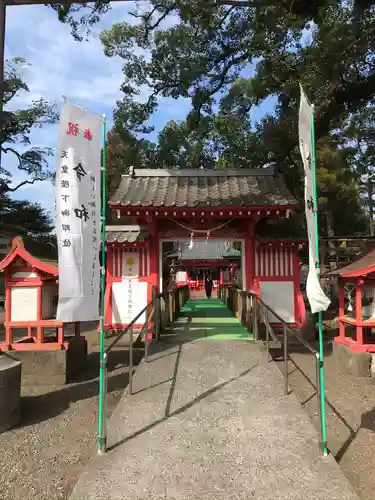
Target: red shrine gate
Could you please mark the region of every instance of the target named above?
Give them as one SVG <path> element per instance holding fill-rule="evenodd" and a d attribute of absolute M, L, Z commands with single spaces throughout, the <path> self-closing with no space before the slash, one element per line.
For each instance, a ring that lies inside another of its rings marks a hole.
<path fill-rule="evenodd" d="M 305 309 L 300 289 L 299 276 L 299 251 L 304 243 L 285 241 L 260 241 L 255 236 L 256 225 L 261 219 L 287 217 L 297 204 L 286 188 L 282 178 L 274 173 L 272 166 L 261 169 L 217 170 L 197 170 L 193 169 L 171 170 L 157 170 L 140 169 L 123 176 L 116 192 L 109 202 L 110 208 L 117 211 L 118 225 L 107 227 L 107 282 L 105 302 L 105 323 L 107 328 L 126 326 L 152 297 L 152 287 L 156 286 L 160 290 L 162 286 L 161 265 L 161 241 L 201 238 L 242 241 L 241 269 L 243 289 L 255 291 L 282 317 L 291 324 L 300 324 L 304 321 Z M 122 225 L 122 219 L 133 220 L 133 225 Z"/>

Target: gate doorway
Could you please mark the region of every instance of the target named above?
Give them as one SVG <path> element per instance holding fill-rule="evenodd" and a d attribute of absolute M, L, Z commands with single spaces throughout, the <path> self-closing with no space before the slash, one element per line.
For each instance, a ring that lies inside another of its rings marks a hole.
<path fill-rule="evenodd" d="M 210 277 L 213 281 L 213 291 L 215 296 L 219 287 L 224 284 L 231 284 L 241 289 L 246 289 L 245 248 L 245 243 L 243 239 L 205 238 L 178 238 L 174 239 L 161 239 L 159 253 L 160 287 L 162 291 L 172 283 L 179 285 L 187 284 L 190 289 L 192 296 L 204 297 L 204 282 L 206 277 Z"/>

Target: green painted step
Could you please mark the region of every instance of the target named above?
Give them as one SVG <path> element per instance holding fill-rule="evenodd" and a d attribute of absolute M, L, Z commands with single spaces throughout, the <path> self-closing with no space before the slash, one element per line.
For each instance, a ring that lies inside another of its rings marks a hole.
<path fill-rule="evenodd" d="M 238 319 L 232 315 L 230 311 L 222 301 L 218 299 L 191 299 L 181 308 L 182 318 L 174 324 L 178 330 L 179 325 L 184 326 L 188 329 L 191 324 L 191 330 L 195 331 L 199 329 L 199 333 L 198 338 L 202 340 L 208 339 L 223 340 L 254 340 L 253 334 L 248 332 Z M 187 321 L 183 321 L 185 318 Z"/>

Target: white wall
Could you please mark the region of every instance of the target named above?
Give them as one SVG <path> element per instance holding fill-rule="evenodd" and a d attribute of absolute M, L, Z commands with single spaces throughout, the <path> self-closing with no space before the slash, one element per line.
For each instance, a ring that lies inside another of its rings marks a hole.
<path fill-rule="evenodd" d="M 147 304 L 147 282 L 139 282 L 135 279 L 123 279 L 122 281 L 113 283 L 112 288 L 112 324 L 129 324 Z M 142 315 L 136 323 L 143 323 L 145 320 L 145 315 Z"/>
<path fill-rule="evenodd" d="M 11 289 L 11 321 L 37 321 L 37 287 L 29 287 L 15 287 Z"/>
<path fill-rule="evenodd" d="M 295 323 L 294 292 L 294 283 L 291 281 L 276 282 L 278 281 L 260 281 L 260 298 L 285 321 L 289 323 Z M 272 315 L 269 316 L 269 321 L 274 322 L 279 321 Z"/>

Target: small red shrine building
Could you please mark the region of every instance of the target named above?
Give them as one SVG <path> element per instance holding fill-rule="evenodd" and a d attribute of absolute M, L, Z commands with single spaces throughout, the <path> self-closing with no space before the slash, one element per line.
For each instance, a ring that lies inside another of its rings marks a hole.
<path fill-rule="evenodd" d="M 147 304 L 152 298 L 150 267 L 150 240 L 147 225 L 124 225 L 106 226 L 106 250 L 107 254 L 106 263 L 105 322 L 105 329 L 116 329 L 125 327 Z M 145 319 L 141 317 L 134 328 L 140 328 Z"/>
<path fill-rule="evenodd" d="M 55 320 L 58 289 L 58 270 L 57 263 L 38 259 L 29 253 L 25 248 L 21 237 L 14 237 L 12 243 L 12 248 L 8 255 L 0 262 L 0 271 L 5 277 L 5 341 L 0 344 L 0 351 L 14 350 L 19 351 L 36 350 L 59 350 L 68 347 L 64 340 L 64 324 Z M 52 329 L 56 331 L 56 336 L 45 338 L 45 329 Z M 14 332 L 18 330 L 26 331 L 27 335 L 14 337 Z"/>
<path fill-rule="evenodd" d="M 305 308 L 300 288 L 299 260 L 300 242 L 262 241 L 256 238 L 256 225 L 264 218 L 275 219 L 289 216 L 291 210 L 295 209 L 297 202 L 288 191 L 282 179 L 271 166 L 259 169 L 229 169 L 225 170 L 175 169 L 131 169 L 128 175 L 123 175 L 117 190 L 109 201 L 109 208 L 117 212 L 119 226 L 111 226 L 107 232 L 107 275 L 105 319 L 106 326 L 124 327 L 146 304 L 152 298 L 152 287 L 163 290 L 162 264 L 163 258 L 162 246 L 164 242 L 191 239 L 205 241 L 223 240 L 241 242 L 241 282 L 244 290 L 253 290 L 292 326 L 304 322 Z M 121 229 L 121 220 L 131 218 L 133 226 Z"/>
<path fill-rule="evenodd" d="M 330 272 L 327 276 L 337 276 L 339 285 L 339 336 L 335 337 L 334 342 L 338 344 L 345 344 L 351 351 L 375 353 L 375 249 L 351 264 Z"/>

